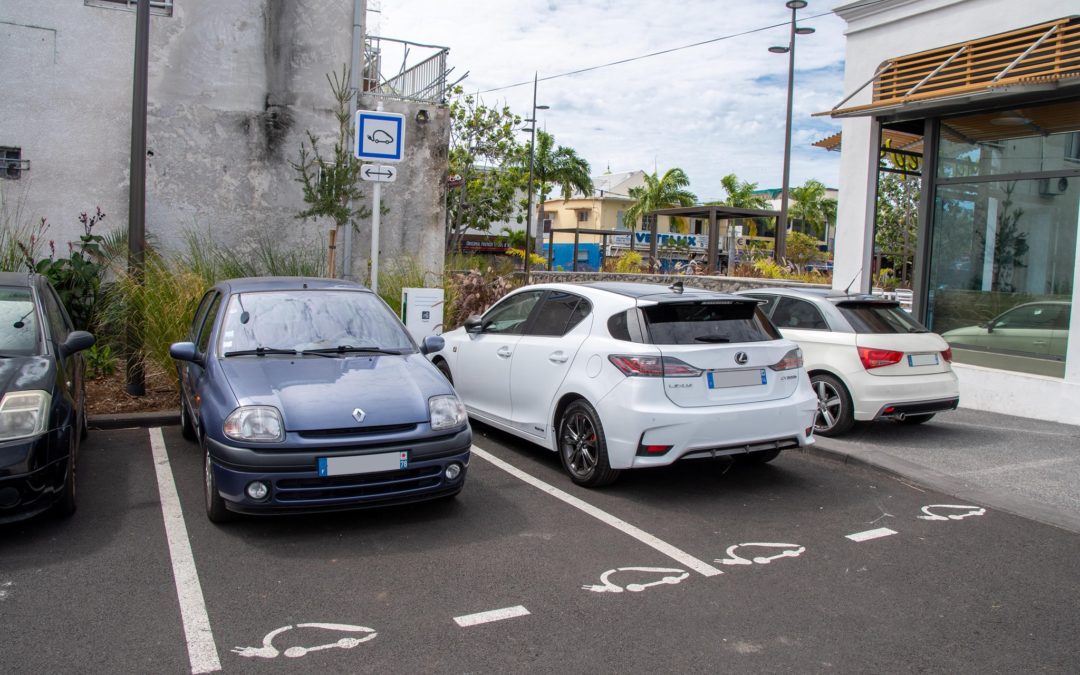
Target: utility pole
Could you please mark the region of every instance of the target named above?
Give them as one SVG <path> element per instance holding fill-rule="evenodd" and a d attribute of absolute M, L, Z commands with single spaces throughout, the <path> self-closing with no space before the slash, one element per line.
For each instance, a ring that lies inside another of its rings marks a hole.
<path fill-rule="evenodd" d="M 141 286 L 144 282 L 146 144 L 148 80 L 149 0 L 138 0 L 136 11 L 136 22 L 131 125 L 128 242 L 128 274 Z M 127 349 L 126 392 L 134 396 L 145 396 L 144 373 L 140 354 L 141 344 L 136 323 L 141 318 L 129 316 L 127 320 L 126 335 Z"/>

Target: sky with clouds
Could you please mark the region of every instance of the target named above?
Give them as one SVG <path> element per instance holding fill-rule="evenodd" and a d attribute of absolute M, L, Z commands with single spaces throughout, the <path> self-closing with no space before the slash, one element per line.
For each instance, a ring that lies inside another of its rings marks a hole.
<path fill-rule="evenodd" d="M 541 127 L 554 135 L 557 143 L 572 147 L 591 164 L 594 173 L 683 168 L 700 201 L 722 198 L 721 177 L 730 172 L 765 189 L 782 184 L 788 55 L 769 53 L 768 46 L 788 44 L 791 13 L 782 0 L 682 0 L 678 2 L 626 0 L 369 0 L 371 34 L 449 48 L 450 81 L 469 73 L 461 85 L 490 104 L 505 103 L 525 118 L 532 108 L 532 75 L 540 74 L 537 102 L 551 107 L 538 113 Z M 839 131 L 839 122 L 810 115 L 830 108 L 842 99 L 844 21 L 830 13 L 837 0 L 812 0 L 798 13 L 800 26 L 814 27 L 816 33 L 797 37 L 793 119 L 791 185 L 800 185 L 812 177 L 836 188 L 840 154 L 812 147 L 811 143 Z M 711 40 L 706 44 L 574 75 L 555 77 L 576 70 Z M 394 62 L 399 56 L 387 54 L 383 64 Z"/>

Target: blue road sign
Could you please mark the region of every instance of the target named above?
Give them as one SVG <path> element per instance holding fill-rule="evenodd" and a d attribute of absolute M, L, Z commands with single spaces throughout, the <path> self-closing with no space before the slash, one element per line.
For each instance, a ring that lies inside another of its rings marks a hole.
<path fill-rule="evenodd" d="M 402 114 L 377 111 L 356 111 L 356 157 L 360 159 L 375 160 L 382 162 L 402 162 L 404 149 L 404 118 Z"/>

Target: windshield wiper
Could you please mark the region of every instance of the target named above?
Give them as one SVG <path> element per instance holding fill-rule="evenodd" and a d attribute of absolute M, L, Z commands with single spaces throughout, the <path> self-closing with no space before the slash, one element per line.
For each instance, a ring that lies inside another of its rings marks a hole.
<path fill-rule="evenodd" d="M 296 355 L 298 352 L 294 349 L 283 349 L 263 347 L 258 347 L 254 349 L 231 351 L 223 353 L 225 357 L 237 356 L 254 355 L 260 356 L 267 355 Z"/>
<path fill-rule="evenodd" d="M 403 352 L 399 349 L 394 350 L 373 346 L 362 346 L 341 345 L 331 348 L 324 348 L 305 350 L 300 354 L 330 355 L 352 353 L 359 353 L 382 354 L 399 355 Z"/>

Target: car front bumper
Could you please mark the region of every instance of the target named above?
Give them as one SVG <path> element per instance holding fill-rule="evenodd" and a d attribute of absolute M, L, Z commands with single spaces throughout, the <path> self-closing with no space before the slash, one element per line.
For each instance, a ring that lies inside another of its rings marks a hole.
<path fill-rule="evenodd" d="M 48 509 L 55 501 L 63 487 L 67 469 L 67 453 L 55 458 L 54 447 L 67 447 L 62 441 L 67 438 L 69 428 L 51 431 L 33 438 L 0 443 L 0 523 L 12 522 L 30 518 Z"/>
<path fill-rule="evenodd" d="M 463 488 L 470 458 L 471 431 L 467 429 L 438 439 L 381 447 L 344 449 L 339 447 L 267 450 L 255 450 L 228 445 L 210 438 L 206 439 L 217 488 L 229 510 L 241 513 L 261 514 L 331 511 L 408 503 L 453 495 Z M 323 457 L 342 457 L 400 451 L 409 452 L 408 467 L 400 470 L 321 477 L 318 470 L 318 458 Z M 265 499 L 255 500 L 247 495 L 245 488 L 254 481 L 261 481 L 270 488 Z M 453 480 L 447 479 L 446 470 L 452 464 L 458 464 L 461 473 Z"/>
<path fill-rule="evenodd" d="M 681 459 L 715 457 L 744 454 L 749 452 L 807 446 L 814 442 L 812 434 L 813 420 L 817 412 L 817 398 L 805 377 L 793 394 L 781 399 L 718 406 L 678 407 L 665 397 L 661 400 L 629 381 L 617 387 L 596 405 L 604 428 L 610 464 L 613 469 L 642 468 L 669 465 Z M 670 450 L 658 455 L 638 455 L 639 448 L 644 445 L 671 446 Z"/>

